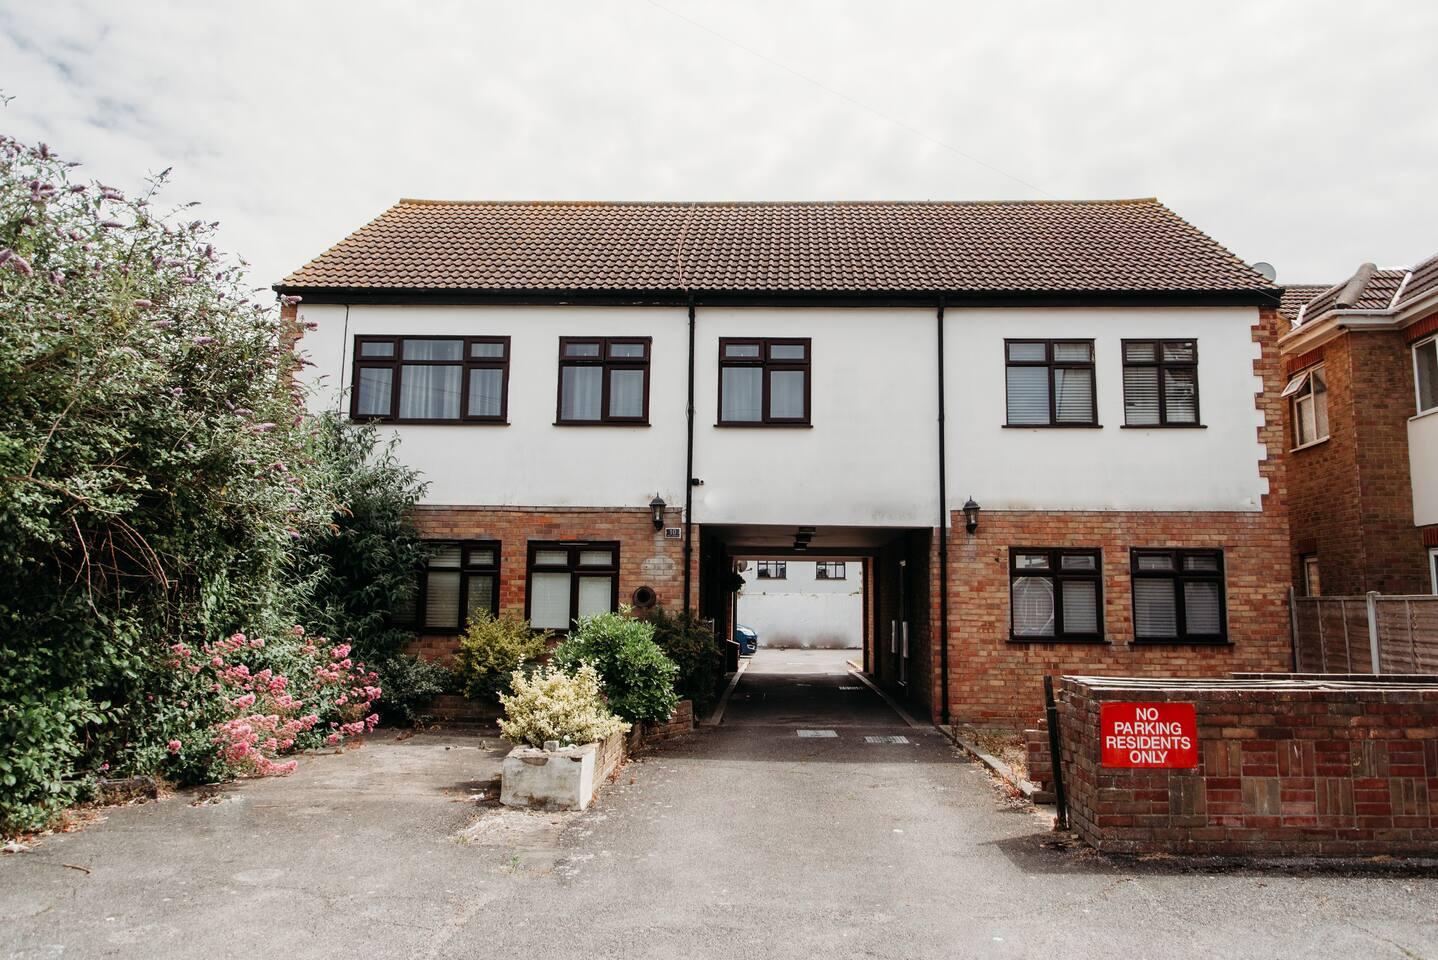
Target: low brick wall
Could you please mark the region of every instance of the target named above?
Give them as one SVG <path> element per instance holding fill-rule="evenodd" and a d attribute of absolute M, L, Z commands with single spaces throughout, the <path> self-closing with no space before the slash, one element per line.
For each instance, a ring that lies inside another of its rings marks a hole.
<path fill-rule="evenodd" d="M 1222 680 L 1155 680 L 1064 676 L 1058 690 L 1062 751 L 1071 825 L 1086 842 L 1101 850 L 1128 853 L 1165 852 L 1208 855 L 1299 856 L 1438 855 L 1438 678 L 1266 678 Z M 1101 766 L 1100 706 L 1105 702 L 1194 703 L 1198 730 L 1198 767 L 1190 769 L 1127 769 Z"/>
<path fill-rule="evenodd" d="M 1046 720 L 1040 720 L 1036 727 L 1024 730 L 1028 779 L 1046 795 L 1053 790 L 1053 773 L 1048 729 Z"/>
<path fill-rule="evenodd" d="M 647 742 L 656 742 L 692 732 L 694 728 L 693 702 L 686 699 L 679 702 L 670 718 L 664 723 L 645 723 L 643 727 L 643 739 Z"/>

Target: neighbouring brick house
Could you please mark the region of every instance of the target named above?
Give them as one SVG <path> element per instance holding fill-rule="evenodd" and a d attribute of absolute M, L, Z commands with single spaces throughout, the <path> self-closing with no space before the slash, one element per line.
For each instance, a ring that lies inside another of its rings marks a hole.
<path fill-rule="evenodd" d="M 421 651 L 445 655 L 469 609 L 509 610 L 556 629 L 582 614 L 634 601 L 695 610 L 726 633 L 732 626 L 738 560 L 846 560 L 862 571 L 865 670 L 934 720 L 1013 725 L 1036 716 L 1044 673 L 1200 676 L 1288 668 L 1284 506 L 1278 288 L 1156 200 L 1006 203 L 478 203 L 404 200 L 284 280 L 276 289 L 296 297 L 313 406 L 383 423 L 400 437 L 400 455 L 431 483 L 415 521 L 435 546 L 414 616 Z"/>
<path fill-rule="evenodd" d="M 1351 278 L 1330 287 L 1289 287 L 1282 308 L 1293 327 L 1279 339 L 1286 380 L 1284 391 L 1293 583 L 1302 594 L 1358 595 L 1372 590 L 1387 594 L 1435 593 L 1434 557 L 1438 552 L 1438 416 L 1438 283 L 1437 256 L 1411 269 L 1380 269 L 1365 263 Z"/>

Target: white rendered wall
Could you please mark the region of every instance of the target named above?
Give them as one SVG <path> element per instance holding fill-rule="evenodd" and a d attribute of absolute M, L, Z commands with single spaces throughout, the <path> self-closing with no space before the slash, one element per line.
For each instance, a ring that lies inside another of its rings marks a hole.
<path fill-rule="evenodd" d="M 847 562 L 845 580 L 820 580 L 815 577 L 815 564 L 811 561 L 788 560 L 786 580 L 757 579 L 757 563 L 752 560 L 744 573 L 745 585 L 737 600 L 737 622 L 757 631 L 760 647 L 805 648 L 858 648 L 862 647 L 863 613 L 863 564 L 856 561 Z"/>
<path fill-rule="evenodd" d="M 1418 526 L 1438 523 L 1438 412 L 1411 418 L 1408 425 L 1409 456 L 1414 508 L 1414 523 Z"/>

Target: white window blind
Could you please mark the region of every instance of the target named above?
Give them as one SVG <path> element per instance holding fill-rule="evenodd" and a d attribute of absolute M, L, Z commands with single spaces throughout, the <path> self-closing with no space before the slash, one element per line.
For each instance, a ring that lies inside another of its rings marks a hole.
<path fill-rule="evenodd" d="M 610 576 L 583 576 L 579 578 L 578 603 L 578 617 L 584 617 L 612 611 L 613 582 Z"/>
<path fill-rule="evenodd" d="M 540 629 L 568 630 L 570 626 L 570 604 L 572 575 L 568 573 L 535 572 L 531 575 L 530 588 L 530 620 L 533 627 Z"/>
<path fill-rule="evenodd" d="M 1009 424 L 1049 424 L 1049 367 L 1009 367 L 1008 374 L 1007 416 Z"/>
<path fill-rule="evenodd" d="M 1093 371 L 1089 369 L 1075 369 L 1055 368 L 1053 372 L 1056 401 L 1056 415 L 1058 423 L 1089 423 L 1094 421 Z"/>
<path fill-rule="evenodd" d="M 1214 582 L 1200 581 L 1188 581 L 1183 584 L 1185 609 L 1185 627 L 1188 634 L 1198 636 L 1221 634 L 1221 614 L 1220 585 Z"/>
<path fill-rule="evenodd" d="M 1124 369 L 1125 423 L 1136 426 L 1160 424 L 1158 377 L 1159 370 L 1155 367 L 1128 367 Z"/>
<path fill-rule="evenodd" d="M 1097 582 L 1068 580 L 1062 582 L 1063 614 L 1064 629 L 1066 633 L 1096 633 L 1098 629 L 1098 595 Z"/>
<path fill-rule="evenodd" d="M 1134 601 L 1135 636 L 1139 638 L 1172 638 L 1177 636 L 1177 620 L 1174 581 L 1162 579 L 1138 579 L 1133 582 Z"/>

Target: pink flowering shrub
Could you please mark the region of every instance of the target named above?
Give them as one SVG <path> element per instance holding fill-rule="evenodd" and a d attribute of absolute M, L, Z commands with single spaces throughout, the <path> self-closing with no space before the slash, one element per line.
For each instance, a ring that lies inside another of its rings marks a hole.
<path fill-rule="evenodd" d="M 173 717 L 181 728 L 166 744 L 164 770 L 180 783 L 203 782 L 238 776 L 261 776 L 290 773 L 296 766 L 295 759 L 283 759 L 299 751 L 338 744 L 347 738 L 372 730 L 379 719 L 372 707 L 381 695 L 377 674 L 352 659 L 349 643 L 333 643 L 322 637 L 308 638 L 298 626 L 270 640 L 239 633 L 196 649 L 180 642 L 171 645 L 168 665 L 176 681 L 175 691 L 187 691 Z"/>

